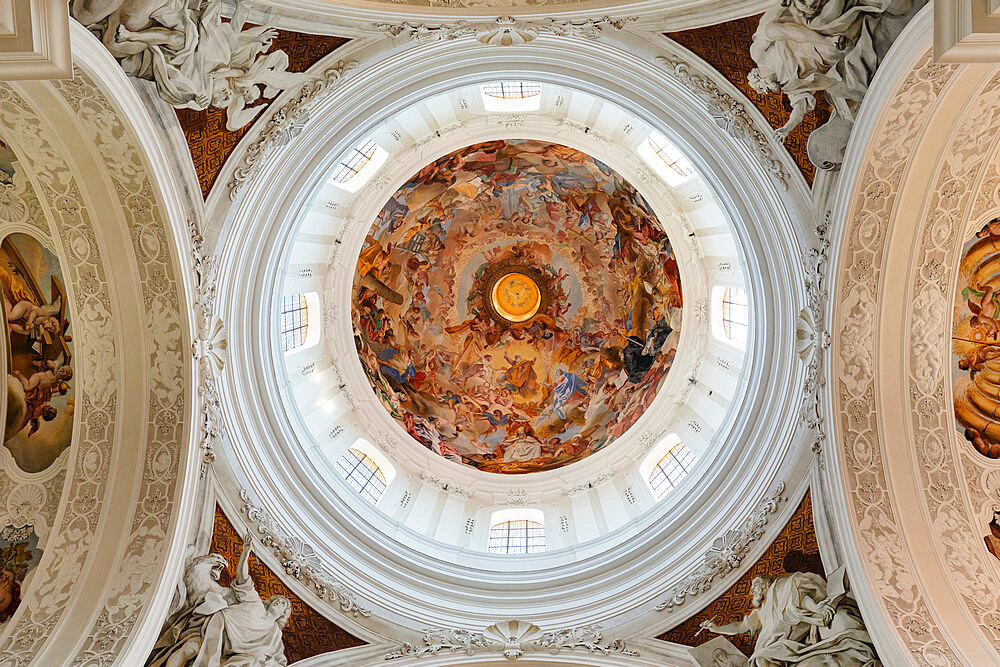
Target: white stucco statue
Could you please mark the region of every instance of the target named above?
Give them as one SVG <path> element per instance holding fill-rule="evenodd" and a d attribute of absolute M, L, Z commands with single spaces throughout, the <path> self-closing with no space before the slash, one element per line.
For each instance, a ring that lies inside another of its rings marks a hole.
<path fill-rule="evenodd" d="M 857 606 L 847 587 L 846 572 L 842 569 L 830 576 L 830 584 L 817 574 L 797 572 L 779 575 L 775 578 L 756 577 L 751 584 L 753 610 L 741 621 L 719 626 L 711 621 L 704 621 L 700 626 L 709 631 L 726 635 L 751 633 L 757 636 L 753 653 L 747 663 L 749 667 L 774 667 L 823 665 L 827 667 L 882 667 Z"/>
<path fill-rule="evenodd" d="M 290 601 L 283 596 L 274 596 L 265 601 L 260 598 L 249 575 L 248 565 L 252 537 L 248 534 L 245 538 L 235 577 L 228 589 L 216 583 L 227 563 L 220 554 L 212 554 L 196 558 L 188 565 L 183 578 L 184 595 L 181 607 L 168 618 L 163 630 L 146 663 L 149 667 L 284 667 L 287 663 L 284 653 L 282 631 L 291 613 Z"/>
<path fill-rule="evenodd" d="M 833 169 L 840 165 L 854 118 L 879 63 L 907 22 L 927 0 L 779 0 L 779 5 L 762 15 L 749 52 L 757 66 L 747 75 L 750 85 L 761 93 L 783 91 L 792 107 L 791 117 L 784 126 L 774 132 L 780 142 L 802 121 L 806 113 L 815 107 L 817 93 L 823 92 L 833 108 L 833 115 L 828 123 L 811 134 L 808 149 L 810 160 L 823 169 Z"/>
<path fill-rule="evenodd" d="M 223 0 L 72 0 L 71 9 L 74 18 L 87 27 L 100 39 L 129 75 L 155 82 L 159 96 L 173 107 L 203 110 L 210 106 L 227 109 L 227 129 L 236 130 L 253 120 L 264 106 L 250 106 L 262 98 L 272 98 L 285 88 L 302 85 L 310 76 L 287 72 L 288 58 L 282 50 L 267 53 L 276 35 L 275 29 L 264 27 L 245 28 L 247 9 L 238 2 L 231 22 L 222 22 Z"/>

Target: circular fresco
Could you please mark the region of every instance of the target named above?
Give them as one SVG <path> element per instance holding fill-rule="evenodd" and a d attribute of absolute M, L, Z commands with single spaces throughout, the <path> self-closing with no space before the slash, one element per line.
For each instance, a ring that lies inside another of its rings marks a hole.
<path fill-rule="evenodd" d="M 353 287 L 353 319 L 356 344 L 366 376 L 387 411 L 421 444 L 448 459 L 494 473 L 528 473 L 560 467 L 594 453 L 622 435 L 653 401 L 673 362 L 680 333 L 682 294 L 677 264 L 671 244 L 647 202 L 628 182 L 600 161 L 567 146 L 530 140 L 507 140 L 476 144 L 442 157 L 419 172 L 389 199 L 373 224 L 359 257 Z"/>

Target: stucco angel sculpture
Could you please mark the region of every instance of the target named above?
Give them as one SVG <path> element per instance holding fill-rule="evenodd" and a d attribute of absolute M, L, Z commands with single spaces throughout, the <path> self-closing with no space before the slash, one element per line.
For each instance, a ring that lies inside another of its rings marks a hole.
<path fill-rule="evenodd" d="M 774 578 L 756 577 L 751 584 L 753 610 L 741 621 L 719 626 L 709 620 L 700 624 L 705 630 L 725 635 L 748 633 L 757 635 L 754 651 L 748 662 L 748 667 L 784 667 L 790 665 L 820 665 L 844 667 L 882 667 L 855 601 L 848 590 L 845 570 L 841 568 L 831 576 L 829 585 L 817 574 L 800 572 L 783 574 Z"/>
<path fill-rule="evenodd" d="M 779 0 L 779 5 L 762 16 L 749 51 L 757 67 L 748 74 L 749 84 L 761 93 L 783 91 L 792 107 L 791 116 L 785 125 L 775 131 L 775 137 L 782 142 L 816 104 L 816 93 L 823 92 L 834 110 L 829 123 L 811 133 L 808 148 L 810 160 L 823 169 L 839 167 L 856 113 L 880 62 L 907 22 L 927 0 Z"/>
<path fill-rule="evenodd" d="M 245 538 L 235 577 L 228 588 L 216 583 L 228 562 L 219 554 L 215 553 L 193 559 L 186 569 L 183 578 L 184 595 L 181 607 L 167 619 L 164 628 L 147 661 L 147 667 L 278 667 L 284 667 L 287 663 L 284 653 L 282 631 L 291 613 L 290 601 L 283 596 L 273 596 L 265 601 L 259 596 L 249 575 L 249 559 L 252 537 L 248 534 Z"/>
<path fill-rule="evenodd" d="M 285 88 L 302 85 L 309 75 L 287 72 L 288 56 L 281 50 L 265 54 L 276 36 L 275 29 L 264 27 L 245 28 L 247 9 L 238 2 L 231 21 L 222 22 L 223 0 L 72 0 L 71 11 L 74 18 L 87 27 L 100 39 L 129 75 L 155 82 L 159 96 L 173 107 L 203 110 L 210 106 L 227 109 L 227 129 L 236 130 L 253 120 L 263 110 L 263 105 L 253 106 L 261 97 L 271 99 Z"/>

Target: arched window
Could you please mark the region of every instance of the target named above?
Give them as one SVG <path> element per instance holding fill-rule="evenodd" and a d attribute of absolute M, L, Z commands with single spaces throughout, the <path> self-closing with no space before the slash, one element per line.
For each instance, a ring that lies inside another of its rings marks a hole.
<path fill-rule="evenodd" d="M 319 342 L 321 330 L 316 314 L 320 312 L 319 293 L 313 292 L 284 295 L 282 299 L 279 319 L 282 348 L 286 357 L 312 347 Z"/>
<path fill-rule="evenodd" d="M 748 305 L 746 289 L 738 287 L 715 286 L 712 291 L 712 312 L 711 325 L 713 336 L 717 339 L 740 348 L 745 348 L 748 330 Z"/>
<path fill-rule="evenodd" d="M 373 138 L 369 137 L 360 144 L 352 149 L 340 162 L 331 175 L 331 180 L 337 183 L 345 183 L 355 177 L 372 158 L 375 154 L 378 147 Z"/>
<path fill-rule="evenodd" d="M 339 474 L 364 498 L 373 504 L 376 504 L 384 492 L 387 485 L 386 479 L 382 471 L 374 460 L 358 449 L 351 447 L 336 461 L 336 468 Z"/>
<path fill-rule="evenodd" d="M 357 192 L 376 172 L 384 163 L 388 157 L 388 153 L 377 144 L 373 137 L 368 137 L 343 156 L 331 174 L 329 182 L 338 187 L 349 192 Z"/>
<path fill-rule="evenodd" d="M 545 551 L 545 531 L 542 511 L 535 509 L 522 509 L 518 510 L 505 510 L 494 512 L 491 518 L 491 525 L 487 550 L 491 553 L 506 554 L 519 554 L 536 553 Z"/>
<path fill-rule="evenodd" d="M 489 83 L 482 85 L 482 90 L 485 95 L 496 98 L 507 99 L 520 99 L 540 95 L 541 91 L 541 84 L 532 82 L 518 81 L 498 81 Z"/>
<path fill-rule="evenodd" d="M 485 110 L 492 112 L 517 112 L 534 111 L 540 108 L 542 87 L 540 83 L 521 81 L 495 81 L 484 84 L 480 87 Z"/>
<path fill-rule="evenodd" d="M 740 346 L 745 346 L 747 336 L 748 322 L 747 295 L 745 289 L 729 287 L 724 290 L 721 303 L 721 320 L 724 334 L 732 342 Z"/>
<path fill-rule="evenodd" d="M 676 445 L 655 464 L 649 476 L 648 481 L 655 497 L 659 500 L 675 487 L 697 461 L 697 457 L 682 443 Z"/>
<path fill-rule="evenodd" d="M 309 327 L 308 315 L 309 310 L 305 294 L 292 294 L 283 297 L 280 319 L 283 351 L 287 352 L 304 345 Z"/>
<path fill-rule="evenodd" d="M 638 152 L 669 185 L 678 186 L 695 175 L 695 171 L 685 156 L 663 136 L 656 132 L 652 132 L 645 143 L 639 145 Z"/>

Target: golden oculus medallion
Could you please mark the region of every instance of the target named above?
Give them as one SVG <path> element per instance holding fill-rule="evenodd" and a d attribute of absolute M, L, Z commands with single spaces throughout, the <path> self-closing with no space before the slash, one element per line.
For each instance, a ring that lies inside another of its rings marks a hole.
<path fill-rule="evenodd" d="M 526 321 L 533 317 L 538 311 L 541 303 L 541 293 L 535 281 L 525 274 L 517 272 L 512 272 L 503 276 L 494 284 L 491 296 L 492 304 L 496 312 L 504 318 L 512 322 L 518 323 Z"/>

